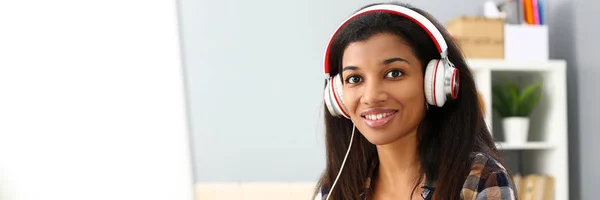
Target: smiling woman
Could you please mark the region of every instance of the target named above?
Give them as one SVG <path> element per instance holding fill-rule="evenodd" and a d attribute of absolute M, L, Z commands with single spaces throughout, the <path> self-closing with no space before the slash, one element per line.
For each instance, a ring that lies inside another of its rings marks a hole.
<path fill-rule="evenodd" d="M 514 185 L 498 154 L 481 112 L 481 107 L 472 75 L 461 53 L 442 26 L 425 12 L 407 5 L 395 4 L 376 4 L 366 6 L 352 15 L 335 31 L 326 50 L 324 67 L 327 77 L 324 100 L 328 110 L 325 115 L 327 167 L 319 183 L 315 199 L 414 199 L 516 199 Z"/>
<path fill-rule="evenodd" d="M 362 117 L 367 125 L 373 128 L 384 126 L 394 118 L 398 110 L 390 108 L 369 108 L 360 113 L 360 117 Z M 375 76 L 380 76 L 383 72 L 385 77 L 391 80 L 397 80 L 405 73 L 399 68 L 393 68 L 387 67 L 397 62 L 402 62 L 409 63 L 405 58 L 393 58 L 385 59 L 379 64 L 385 66 L 379 70 L 376 69 Z M 363 80 L 361 74 L 369 70 L 361 70 L 361 68 L 353 66 L 347 66 L 343 68 L 343 74 L 349 74 L 344 76 L 344 81 L 346 86 L 357 86 Z M 361 51 L 370 47 L 361 46 L 357 47 L 353 44 L 346 51 L 349 55 L 344 57 L 349 59 L 354 58 L 361 58 L 359 57 L 355 57 L 351 55 L 355 51 Z M 380 42 L 385 42 L 385 39 L 381 39 L 381 37 L 394 37 L 391 39 L 396 39 L 398 38 L 390 35 L 385 35 L 385 36 L 379 36 L 373 37 L 376 42 L 378 38 Z M 345 89 L 347 95 L 345 97 L 344 102 L 351 102 L 351 96 L 347 93 L 351 93 L 350 89 Z M 375 46 L 373 53 L 381 53 L 381 49 L 377 49 Z M 356 43 L 373 46 L 373 42 L 361 43 Z M 387 44 L 381 44 L 384 46 Z M 386 96 L 382 98 L 388 98 Z M 370 100 L 376 100 L 375 98 Z"/>
<path fill-rule="evenodd" d="M 343 55 L 342 66 L 356 66 L 352 68 L 344 67 L 342 73 L 343 81 L 344 101 L 350 117 L 363 135 L 372 143 L 378 145 L 387 144 L 407 136 L 416 139 L 416 129 L 425 113 L 425 97 L 423 93 L 423 73 L 421 69 L 421 63 L 403 39 L 395 35 L 386 33 L 378 33 L 363 41 L 354 42 L 348 45 Z"/>

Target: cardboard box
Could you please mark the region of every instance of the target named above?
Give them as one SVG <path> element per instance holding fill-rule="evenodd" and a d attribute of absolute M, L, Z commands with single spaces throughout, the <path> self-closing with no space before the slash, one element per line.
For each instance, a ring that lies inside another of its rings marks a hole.
<path fill-rule="evenodd" d="M 504 20 L 492 18 L 463 16 L 450 21 L 446 24 L 446 28 L 463 53 L 466 58 L 493 58 L 500 59 L 504 58 Z"/>

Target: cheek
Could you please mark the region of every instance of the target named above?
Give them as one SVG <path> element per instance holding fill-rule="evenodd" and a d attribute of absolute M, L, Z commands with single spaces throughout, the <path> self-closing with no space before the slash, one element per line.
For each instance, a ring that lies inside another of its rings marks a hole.
<path fill-rule="evenodd" d="M 410 108 L 417 106 L 420 104 L 424 104 L 421 106 L 424 106 L 425 101 L 425 97 L 423 85 L 423 82 L 418 79 L 417 80 L 408 82 L 404 82 L 406 83 L 400 88 L 405 88 L 400 90 L 396 90 L 395 95 L 395 96 L 405 107 Z"/>
<path fill-rule="evenodd" d="M 354 88 L 348 88 L 344 87 L 343 100 L 344 104 L 346 108 L 349 113 L 348 114 L 352 116 L 354 114 L 359 102 L 359 92 Z"/>
<path fill-rule="evenodd" d="M 412 88 L 408 90 L 404 90 L 397 92 L 396 93 L 396 99 L 398 99 L 405 107 L 409 107 L 409 108 L 416 105 L 416 104 L 423 103 L 424 105 L 424 99 L 425 99 L 423 91 L 416 88 Z"/>

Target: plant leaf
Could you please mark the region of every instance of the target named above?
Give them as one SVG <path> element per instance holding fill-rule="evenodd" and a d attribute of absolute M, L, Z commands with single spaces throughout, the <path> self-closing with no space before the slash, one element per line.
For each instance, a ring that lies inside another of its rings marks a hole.
<path fill-rule="evenodd" d="M 510 106 L 509 112 L 510 116 L 518 116 L 520 106 L 519 105 L 519 89 L 517 85 L 511 82 L 507 81 L 505 81 L 506 83 L 506 89 L 508 90 L 509 96 L 507 97 L 509 97 L 508 101 Z"/>
<path fill-rule="evenodd" d="M 508 100 L 504 91 L 503 87 L 499 85 L 497 85 L 492 87 L 493 96 L 492 94 L 493 100 L 492 105 L 495 110 L 497 111 L 500 116 L 505 117 L 509 115 L 509 111 L 508 113 L 509 107 Z"/>
<path fill-rule="evenodd" d="M 529 116 L 538 102 L 540 98 L 541 94 L 540 89 L 542 85 L 542 81 L 540 81 L 536 83 L 527 87 L 520 96 L 519 102 L 521 109 L 519 114 L 523 116 Z"/>

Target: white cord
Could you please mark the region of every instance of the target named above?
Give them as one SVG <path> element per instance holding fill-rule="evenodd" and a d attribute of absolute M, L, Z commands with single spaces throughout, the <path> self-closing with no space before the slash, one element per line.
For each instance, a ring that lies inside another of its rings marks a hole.
<path fill-rule="evenodd" d="M 353 141 L 355 129 L 355 125 L 353 124 L 352 132 L 350 142 L 348 149 L 341 166 L 337 176 L 333 183 L 329 192 L 327 195 L 327 196 L 326 200 L 329 200 L 329 196 L 330 197 L 333 190 L 341 174 L 347 158 L 351 149 L 351 148 Z"/>

